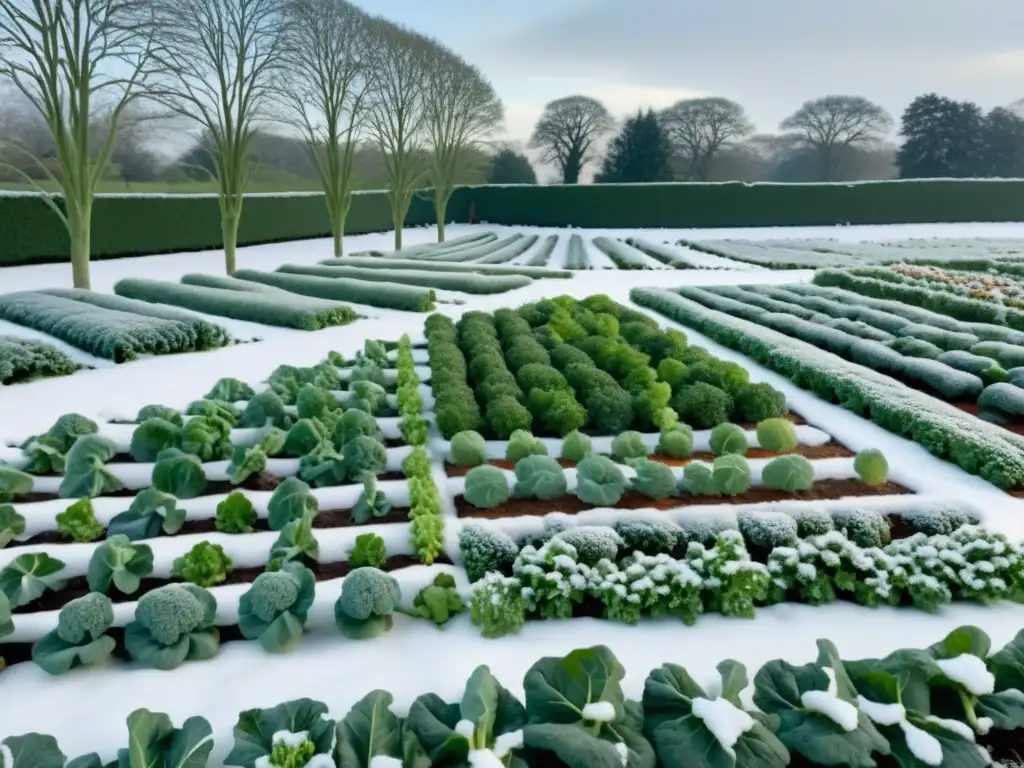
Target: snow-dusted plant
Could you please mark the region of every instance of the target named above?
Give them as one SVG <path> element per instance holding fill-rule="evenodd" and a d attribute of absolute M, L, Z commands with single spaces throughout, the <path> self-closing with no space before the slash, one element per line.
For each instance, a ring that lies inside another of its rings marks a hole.
<path fill-rule="evenodd" d="M 663 554 L 669 554 L 676 548 L 683 536 L 683 532 L 679 525 L 667 518 L 657 518 L 653 519 L 620 520 L 615 525 L 615 530 L 623 541 L 622 551 L 627 554 L 638 552 L 650 555 Z"/>
<path fill-rule="evenodd" d="M 627 558 L 618 566 L 607 560 L 601 562 L 591 571 L 589 591 L 605 604 L 605 617 L 635 625 L 643 615 L 658 617 L 675 616 L 688 625 L 694 624 L 699 613 L 703 611 L 702 585 L 704 580 L 684 561 L 676 560 L 666 554 L 650 555 L 638 553 Z"/>
<path fill-rule="evenodd" d="M 576 548 L 557 537 L 537 549 L 529 545 L 520 552 L 513 565 L 513 574 L 522 584 L 522 596 L 526 602 L 528 612 L 544 619 L 555 618 L 572 618 L 573 606 L 582 603 L 590 578 L 590 567 L 579 562 Z"/>
<path fill-rule="evenodd" d="M 740 532 L 748 545 L 761 550 L 771 550 L 777 547 L 792 547 L 796 545 L 798 536 L 797 523 L 792 517 L 781 512 L 775 512 L 768 510 L 746 510 L 738 513 L 737 518 Z"/>
<path fill-rule="evenodd" d="M 767 567 L 752 560 L 745 547 L 742 535 L 738 531 L 728 530 L 717 535 L 713 548 L 707 549 L 699 543 L 691 542 L 687 550 L 686 561 L 695 572 L 704 579 L 703 588 L 706 609 L 726 615 L 753 619 L 755 603 L 766 599 L 771 581 Z"/>
<path fill-rule="evenodd" d="M 470 524 L 461 528 L 459 535 L 459 547 L 469 580 L 475 582 L 492 572 L 509 573 L 520 549 L 515 541 L 503 531 L 495 527 Z"/>
<path fill-rule="evenodd" d="M 594 525 L 570 528 L 558 534 L 555 538 L 572 546 L 575 550 L 578 561 L 592 567 L 603 559 L 616 561 L 620 549 L 624 544 L 620 536 L 611 527 Z"/>
<path fill-rule="evenodd" d="M 820 605 L 833 601 L 836 595 L 830 576 L 830 570 L 824 566 L 820 551 L 811 542 L 801 541 L 795 546 L 778 546 L 770 552 L 767 565 L 772 581 L 770 600 L 777 603 L 789 600 L 795 600 L 813 605 Z"/>
<path fill-rule="evenodd" d="M 959 597 L 963 599 L 990 602 L 1001 599 L 1017 599 L 1024 588 L 1024 554 L 1019 546 L 1012 545 L 1003 534 L 983 530 L 979 526 L 967 525 L 961 527 L 948 538 L 959 557 L 947 553 L 945 560 L 957 571 Z"/>
<path fill-rule="evenodd" d="M 836 529 L 843 532 L 850 540 L 862 547 L 882 547 L 890 541 L 890 531 L 888 522 L 885 517 L 875 510 L 838 510 L 832 514 Z"/>
<path fill-rule="evenodd" d="M 889 575 L 894 588 L 905 590 L 919 609 L 933 611 L 952 600 L 953 596 L 951 589 L 957 582 L 957 571 L 949 564 L 950 554 L 957 551 L 947 536 L 929 537 L 921 533 L 890 543 L 884 550 L 890 561 Z M 952 559 L 959 560 L 958 554 L 954 554 Z"/>
<path fill-rule="evenodd" d="M 482 635 L 487 638 L 495 638 L 517 632 L 526 621 L 527 602 L 523 595 L 523 586 L 519 578 L 506 576 L 492 571 L 473 584 L 470 606 L 470 619 L 473 624 L 481 628 Z"/>
<path fill-rule="evenodd" d="M 252 709 L 242 712 L 233 730 L 234 746 L 224 761 L 226 765 L 250 768 L 301 768 L 306 765 L 315 768 L 328 768 L 334 764 L 330 756 L 335 740 L 335 722 L 327 717 L 328 707 L 319 701 L 305 698 L 285 702 L 268 709 Z"/>
<path fill-rule="evenodd" d="M 802 507 L 793 511 L 792 516 L 796 520 L 798 536 L 802 538 L 823 535 L 833 530 L 835 526 L 832 517 L 827 510 L 822 507 Z"/>

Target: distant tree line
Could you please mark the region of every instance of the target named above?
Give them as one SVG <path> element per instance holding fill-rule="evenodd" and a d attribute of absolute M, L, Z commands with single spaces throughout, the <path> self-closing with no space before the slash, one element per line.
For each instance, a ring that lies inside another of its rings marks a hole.
<path fill-rule="evenodd" d="M 885 141 L 895 122 L 883 108 L 860 96 L 831 95 L 808 101 L 780 123 L 780 135 L 757 135 L 741 104 L 718 97 L 683 100 L 662 111 L 646 110 L 624 120 L 615 134 L 615 122 L 605 106 L 593 98 L 578 95 L 558 99 L 547 104 L 529 142 L 540 154 L 541 160 L 557 168 L 560 183 L 577 183 L 586 164 L 601 160 L 594 180 L 599 183 L 729 180 L 791 182 L 838 181 L 885 178 L 984 177 L 1024 178 L 1024 123 L 1019 104 L 996 108 L 985 114 L 978 105 L 928 94 L 916 98 L 903 113 L 899 132 L 902 142 L 897 148 Z M 603 157 L 599 157 L 600 142 L 611 136 Z"/>

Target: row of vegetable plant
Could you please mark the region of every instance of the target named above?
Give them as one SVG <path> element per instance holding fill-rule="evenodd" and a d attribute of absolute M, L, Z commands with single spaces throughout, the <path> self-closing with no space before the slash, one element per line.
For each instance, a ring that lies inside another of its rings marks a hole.
<path fill-rule="evenodd" d="M 82 367 L 74 362 L 65 352 L 43 342 L 6 335 L 0 335 L 0 386 L 7 386 L 31 381 L 42 378 L 70 375 Z"/>

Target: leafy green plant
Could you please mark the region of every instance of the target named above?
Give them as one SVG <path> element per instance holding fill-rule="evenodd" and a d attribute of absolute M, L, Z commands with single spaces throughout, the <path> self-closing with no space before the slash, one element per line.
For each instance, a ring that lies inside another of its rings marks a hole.
<path fill-rule="evenodd" d="M 363 488 L 359 497 L 351 512 L 354 523 L 358 525 L 364 524 L 374 518 L 385 517 L 392 510 L 392 505 L 384 493 L 379 490 L 375 474 L 371 472 L 364 472 L 361 477 Z"/>
<path fill-rule="evenodd" d="M 528 456 L 537 455 L 547 455 L 548 451 L 546 446 L 540 439 L 536 438 L 529 432 L 525 430 L 515 430 L 509 439 L 505 457 L 507 461 L 515 463 Z"/>
<path fill-rule="evenodd" d="M 454 435 L 451 440 L 450 449 L 450 456 L 454 465 L 471 467 L 481 465 L 486 459 L 486 444 L 484 438 L 477 432 L 470 430 L 465 430 Z"/>
<path fill-rule="evenodd" d="M 106 464 L 116 453 L 116 446 L 113 441 L 96 434 L 87 434 L 77 439 L 67 454 L 64 477 L 58 489 L 58 495 L 62 498 L 90 498 L 119 491 L 123 487 L 121 481 L 106 468 Z M 3 495 L 0 491 L 0 501 Z"/>
<path fill-rule="evenodd" d="M 355 544 L 347 559 L 351 568 L 367 567 L 381 568 L 387 560 L 387 554 L 384 540 L 376 534 L 367 533 L 356 536 Z"/>
<path fill-rule="evenodd" d="M 367 473 L 375 475 L 383 474 L 386 470 L 387 464 L 386 449 L 381 441 L 367 436 L 357 436 L 345 444 L 342 449 L 347 476 L 348 480 L 359 480 Z"/>
<path fill-rule="evenodd" d="M 795 450 L 798 443 L 798 439 L 795 427 L 791 421 L 781 418 L 770 418 L 758 423 L 756 429 L 757 438 L 759 447 L 765 450 L 775 452 L 787 452 Z"/>
<path fill-rule="evenodd" d="M 137 603 L 134 620 L 126 626 L 124 638 L 125 647 L 132 659 L 148 666 L 164 670 L 176 668 L 186 660 L 205 660 L 215 656 L 219 646 L 219 634 L 213 623 L 217 605 L 216 600 L 210 592 L 193 584 L 170 584 L 145 593 Z"/>
<path fill-rule="evenodd" d="M 521 498 L 535 498 L 543 500 L 555 499 L 566 494 L 567 490 L 567 483 L 563 469 L 554 458 L 543 455 L 526 456 L 515 464 L 516 484 L 514 490 L 514 496 Z"/>
<path fill-rule="evenodd" d="M 682 487 L 694 496 L 719 496 L 721 493 L 715 483 L 712 466 L 705 463 L 695 461 L 684 465 Z"/>
<path fill-rule="evenodd" d="M 762 469 L 762 481 L 767 488 L 791 492 L 810 490 L 814 482 L 814 468 L 810 461 L 802 456 L 794 454 L 774 458 Z"/>
<path fill-rule="evenodd" d="M 156 404 L 151 404 L 140 409 L 134 421 L 135 424 L 140 424 L 151 418 L 159 418 L 169 422 L 181 428 L 184 424 L 181 412 L 167 406 Z"/>
<path fill-rule="evenodd" d="M 46 590 L 61 591 L 66 585 L 66 581 L 59 575 L 65 566 L 63 562 L 44 553 L 32 553 L 18 556 L 0 571 L 0 591 L 4 592 L 11 607 L 16 608 L 30 603 L 43 595 Z"/>
<path fill-rule="evenodd" d="M 63 442 L 58 438 L 44 434 L 31 437 L 22 444 L 21 449 L 26 462 L 24 468 L 27 472 L 37 475 L 63 474 L 65 468 L 66 456 L 66 449 Z"/>
<path fill-rule="evenodd" d="M 877 486 L 885 483 L 888 477 L 888 463 L 883 453 L 876 449 L 868 449 L 858 453 L 854 460 L 854 468 L 860 478 L 866 485 Z"/>
<path fill-rule="evenodd" d="M 712 465 L 712 479 L 717 493 L 722 495 L 733 496 L 744 493 L 749 489 L 751 478 L 749 465 L 744 457 L 736 454 L 729 454 L 716 458 Z"/>
<path fill-rule="evenodd" d="M 575 430 L 564 436 L 561 449 L 561 458 L 578 463 L 591 454 L 591 442 L 590 437 L 576 430 Z"/>
<path fill-rule="evenodd" d="M 677 423 L 660 430 L 659 441 L 656 449 L 658 454 L 675 459 L 681 459 L 691 457 L 693 450 L 693 431 L 687 424 Z"/>
<path fill-rule="evenodd" d="M 662 463 L 645 458 L 637 458 L 630 463 L 637 475 L 630 481 L 631 488 L 653 499 L 662 500 L 679 495 L 675 475 L 671 468 Z"/>
<path fill-rule="evenodd" d="M 613 439 L 611 449 L 611 455 L 615 460 L 623 463 L 627 463 L 629 459 L 645 457 L 651 452 L 644 443 L 642 435 L 638 432 L 634 431 L 626 431 L 618 435 Z"/>
<path fill-rule="evenodd" d="M 348 469 L 344 456 L 336 449 L 334 444 L 325 440 L 309 453 L 300 459 L 298 478 L 315 487 L 337 486 L 345 483 L 348 478 Z"/>
<path fill-rule="evenodd" d="M 172 575 L 176 578 L 182 579 L 200 587 L 208 587 L 223 582 L 231 571 L 233 566 L 233 560 L 225 554 L 222 546 L 205 541 L 201 541 L 194 545 L 190 551 L 183 556 L 175 559 L 172 566 Z"/>
<path fill-rule="evenodd" d="M 401 421 L 399 425 L 400 433 L 406 444 L 415 446 L 418 445 L 425 445 L 427 441 L 429 429 L 429 423 L 423 418 L 416 416 L 406 416 Z"/>
<path fill-rule="evenodd" d="M 293 457 L 301 457 L 312 451 L 319 444 L 329 439 L 331 433 L 320 419 L 302 418 L 295 422 L 288 431 L 282 451 L 285 455 Z"/>
<path fill-rule="evenodd" d="M 342 592 L 334 607 L 335 622 L 342 633 L 352 639 L 368 639 L 379 635 L 391 629 L 393 622 L 392 613 L 400 604 L 401 595 L 398 582 L 391 576 L 378 569 L 366 567 L 352 570 L 342 582 Z"/>
<path fill-rule="evenodd" d="M 421 589 L 414 598 L 413 605 L 413 610 L 418 616 L 429 619 L 439 626 L 445 624 L 450 618 L 461 613 L 465 610 L 465 605 L 457 590 L 454 577 L 446 573 L 441 573 L 436 576 L 431 584 Z"/>
<path fill-rule="evenodd" d="M 256 393 L 251 386 L 244 382 L 235 378 L 225 377 L 218 380 L 211 390 L 204 397 L 204 399 L 211 400 L 218 400 L 232 404 L 237 402 L 250 400 Z"/>
<path fill-rule="evenodd" d="M 295 397 L 295 403 L 299 419 L 308 419 L 313 418 L 322 419 L 333 411 L 339 410 L 341 405 L 330 390 L 310 384 L 303 384 Z"/>
<path fill-rule="evenodd" d="M 157 537 L 161 533 L 172 535 L 180 531 L 186 520 L 186 511 L 177 506 L 177 499 L 172 494 L 166 493 L 154 487 L 150 487 L 143 490 L 133 499 L 127 511 L 120 513 L 110 520 L 107 530 L 107 536 L 122 535 L 133 541 Z"/>
<path fill-rule="evenodd" d="M 124 594 L 134 594 L 140 587 L 142 578 L 153 572 L 153 551 L 148 545 L 132 543 L 126 536 L 118 534 L 107 538 L 93 553 L 89 563 L 87 574 L 87 582 L 91 592 L 107 594 L 112 586 Z"/>
<path fill-rule="evenodd" d="M 253 531 L 253 526 L 257 519 L 257 515 L 251 502 L 242 492 L 234 491 L 216 505 L 215 529 L 223 533 L 247 533 Z"/>
<path fill-rule="evenodd" d="M 34 480 L 32 476 L 10 467 L 0 465 L 0 503 L 13 501 L 16 497 L 31 492 L 34 485 Z"/>
<path fill-rule="evenodd" d="M 201 461 L 216 461 L 225 459 L 230 457 L 232 450 L 230 436 L 232 427 L 230 422 L 220 417 L 212 416 L 198 416 L 187 421 L 182 429 L 180 439 L 180 448 L 184 453 L 195 456 Z"/>
<path fill-rule="evenodd" d="M 281 533 L 271 548 L 269 557 L 271 562 L 277 561 L 281 564 L 296 560 L 308 566 L 313 566 L 319 562 L 320 553 L 318 542 L 313 533 L 312 524 L 315 518 L 315 511 L 308 511 L 301 517 L 290 521 L 281 529 Z"/>
<path fill-rule="evenodd" d="M 699 429 L 709 429 L 730 419 L 734 404 L 733 398 L 723 390 L 703 381 L 680 387 L 675 393 L 671 401 L 672 408 L 677 411 L 681 421 Z"/>
<path fill-rule="evenodd" d="M 522 595 L 522 585 L 517 578 L 491 571 L 487 573 L 474 583 L 470 604 L 470 618 L 473 625 L 480 628 L 482 636 L 486 638 L 496 638 L 516 633 L 525 623 L 527 608 L 526 602 Z"/>
<path fill-rule="evenodd" d="M 482 509 L 497 507 L 507 502 L 510 496 L 509 485 L 504 471 L 491 465 L 483 465 L 472 468 L 465 476 L 465 482 L 464 499 L 475 507 Z"/>
<path fill-rule="evenodd" d="M 185 415 L 208 418 L 224 421 L 232 427 L 239 421 L 239 413 L 232 404 L 213 400 L 201 399 L 191 402 L 186 408 Z"/>
<path fill-rule="evenodd" d="M 115 646 L 115 640 L 104 633 L 112 626 L 114 619 L 112 603 L 106 595 L 95 592 L 90 593 L 69 602 L 59 611 L 57 628 L 47 633 L 32 645 L 32 658 L 37 665 L 50 675 L 59 675 L 81 666 L 92 666 L 102 664 L 109 657 Z"/>
<path fill-rule="evenodd" d="M 309 514 L 315 515 L 318 511 L 318 504 L 317 500 L 306 483 L 294 476 L 286 479 L 276 487 L 268 504 L 268 525 L 271 530 L 281 530 L 290 522 L 301 519 Z"/>
<path fill-rule="evenodd" d="M 264 572 L 258 575 L 250 588 L 240 598 L 238 627 L 246 639 L 258 639 L 264 649 L 271 652 L 282 652 L 292 650 L 297 646 L 315 596 L 315 575 L 300 563 L 294 561 L 283 564 L 280 570 L 272 572 Z"/>
<path fill-rule="evenodd" d="M 24 533 L 26 526 L 26 522 L 25 517 L 16 511 L 13 505 L 9 504 L 0 504 L 0 549 L 4 548 L 18 537 Z"/>
<path fill-rule="evenodd" d="M 749 448 L 745 430 L 735 424 L 726 422 L 712 428 L 709 442 L 712 453 L 719 456 L 729 454 L 745 456 Z"/>
<path fill-rule="evenodd" d="M 178 499 L 191 499 L 202 495 L 206 487 L 206 479 L 204 469 L 198 457 L 187 454 L 177 448 L 169 448 L 159 454 L 152 473 L 152 486 L 158 490 L 171 495 Z"/>
<path fill-rule="evenodd" d="M 170 447 L 178 447 L 181 437 L 181 427 L 163 419 L 155 417 L 146 420 L 134 430 L 131 439 L 129 453 L 136 462 L 147 463 L 155 461 L 160 452 Z"/>
<path fill-rule="evenodd" d="M 61 415 L 44 435 L 55 439 L 62 445 L 65 453 L 72 447 L 80 436 L 96 434 L 100 428 L 96 422 L 80 414 L 74 413 L 70 413 Z"/>
<path fill-rule="evenodd" d="M 264 427 L 269 423 L 276 427 L 287 430 L 291 425 L 292 419 L 285 410 L 285 404 L 280 396 L 271 388 L 255 395 L 249 400 L 238 422 L 238 426 L 244 428 L 251 428 Z"/>
<path fill-rule="evenodd" d="M 607 457 L 595 454 L 587 457 L 577 465 L 575 496 L 585 503 L 601 507 L 612 507 L 619 502 L 626 488 L 626 478 L 617 464 Z"/>
<path fill-rule="evenodd" d="M 285 702 L 272 708 L 244 710 L 233 729 L 234 739 L 233 747 L 225 759 L 225 765 L 256 768 L 257 764 L 264 765 L 276 746 L 291 734 L 306 734 L 301 743 L 308 741 L 314 745 L 314 754 L 325 755 L 330 753 L 335 737 L 335 721 L 327 717 L 328 707 L 320 702 L 305 698 Z"/>
<path fill-rule="evenodd" d="M 57 530 L 64 536 L 80 543 L 84 543 L 94 541 L 102 536 L 105 530 L 102 524 L 96 519 L 90 498 L 85 498 L 78 501 L 69 506 L 65 511 L 56 515 Z"/>

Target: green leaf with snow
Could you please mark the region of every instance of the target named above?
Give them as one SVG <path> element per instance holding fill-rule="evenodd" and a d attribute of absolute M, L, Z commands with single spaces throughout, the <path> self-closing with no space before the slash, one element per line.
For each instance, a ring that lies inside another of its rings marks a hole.
<path fill-rule="evenodd" d="M 781 768 L 790 762 L 790 754 L 780 740 L 767 728 L 739 707 L 738 695 L 747 686 L 747 675 L 742 665 L 735 662 L 724 662 L 718 666 L 722 681 L 722 698 L 712 700 L 681 666 L 666 664 L 652 672 L 646 680 L 643 697 L 644 729 L 663 765 L 699 765 L 712 768 Z M 722 724 L 729 724 L 728 730 L 718 731 Z"/>
<path fill-rule="evenodd" d="M 4 592 L 12 608 L 26 605 L 42 596 L 46 590 L 61 591 L 67 583 L 57 575 L 66 567 L 63 562 L 44 553 L 21 554 L 0 571 L 0 591 Z"/>
<path fill-rule="evenodd" d="M 325 716 L 329 710 L 324 703 L 307 698 L 303 698 L 282 703 L 272 708 L 246 710 L 240 713 L 238 721 L 233 729 L 234 746 L 223 762 L 227 765 L 254 768 L 257 760 L 270 754 L 273 746 L 272 738 L 274 734 L 283 731 L 291 733 L 307 732 L 307 738 L 316 746 L 316 754 L 328 754 L 335 736 L 335 722 Z"/>
<path fill-rule="evenodd" d="M 1015 689 L 1024 691 L 1024 629 L 1022 629 L 1000 650 L 990 656 L 987 660 L 989 670 L 994 674 L 996 682 L 996 691 Z"/>
<path fill-rule="evenodd" d="M 403 754 L 401 721 L 392 711 L 393 696 L 386 691 L 376 690 L 368 694 L 351 708 L 346 716 L 337 725 L 337 737 L 333 753 L 336 768 L 369 768 L 374 757 L 385 756 L 400 760 Z"/>
<path fill-rule="evenodd" d="M 866 716 L 848 703 L 827 695 L 830 679 L 821 666 L 814 664 L 795 666 L 779 659 L 763 665 L 755 677 L 754 702 L 763 713 L 779 716 L 778 738 L 792 752 L 798 753 L 810 761 L 822 765 L 842 765 L 854 768 L 873 768 L 876 764 L 871 753 L 889 754 L 888 742 Z M 820 710 L 827 709 L 851 716 L 850 721 L 841 724 Z M 813 694 L 828 701 L 818 702 L 806 694 Z"/>
<path fill-rule="evenodd" d="M 26 522 L 24 516 L 17 512 L 12 504 L 0 504 L 0 549 L 4 548 L 13 541 L 25 532 Z"/>

